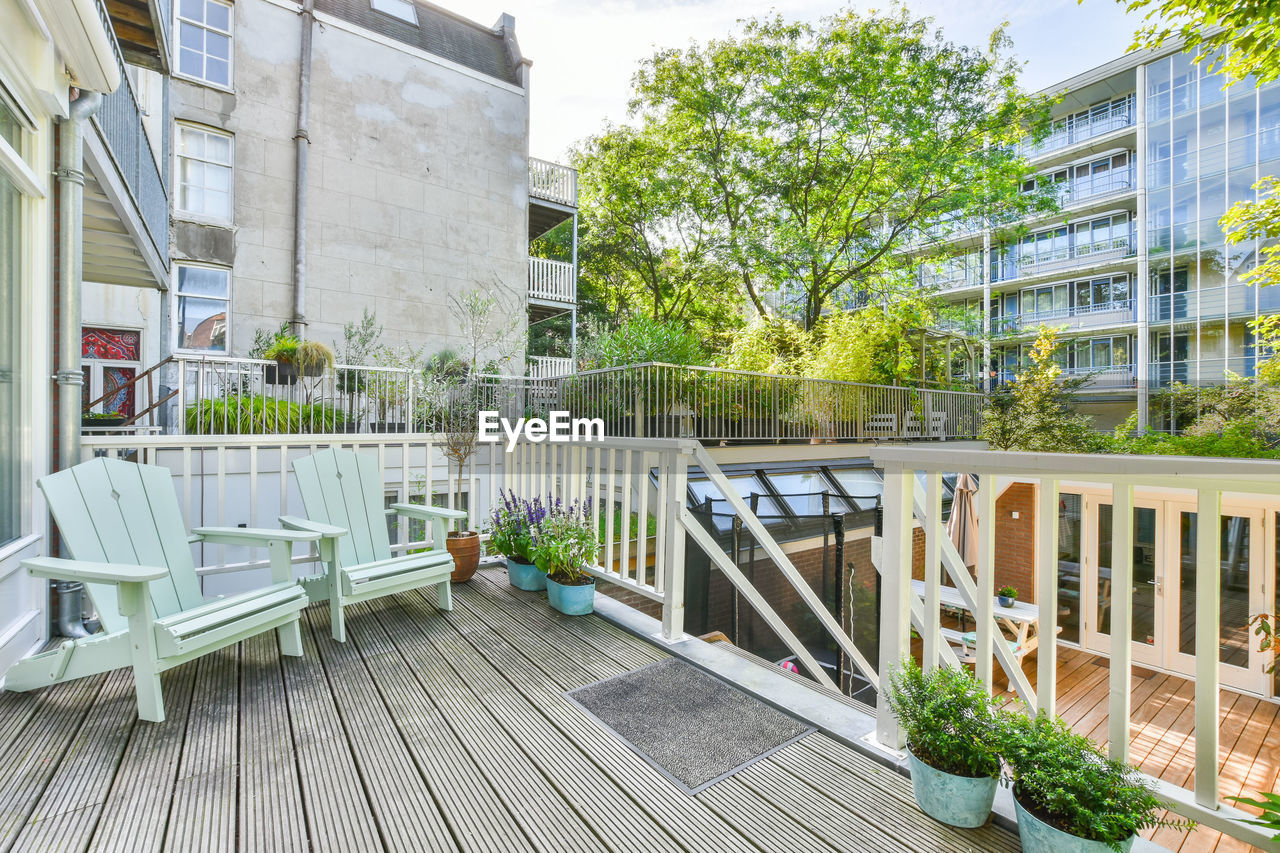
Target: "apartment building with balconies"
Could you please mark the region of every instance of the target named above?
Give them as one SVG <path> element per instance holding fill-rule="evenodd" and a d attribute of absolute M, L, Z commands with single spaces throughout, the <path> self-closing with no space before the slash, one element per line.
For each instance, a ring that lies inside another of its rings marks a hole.
<path fill-rule="evenodd" d="M 927 235 L 946 252 L 918 268 L 918 282 L 976 315 L 969 331 L 984 332 L 982 379 L 987 388 L 1007 380 L 1026 359 L 1039 326 L 1061 327 L 1066 344 L 1060 358 L 1066 374 L 1091 376 L 1082 405 L 1104 425 L 1119 423 L 1137 407 L 1143 421 L 1161 425 L 1161 413 L 1149 410 L 1150 392 L 1174 382 L 1216 384 L 1230 373 L 1252 376 L 1260 354 L 1246 324 L 1257 316 L 1280 311 L 1280 294 L 1246 285 L 1239 277 L 1257 263 L 1260 244 L 1227 245 L 1217 220 L 1237 201 L 1254 198 L 1253 183 L 1268 174 L 1280 174 L 1280 86 L 1242 82 L 1223 91 L 1223 77 L 1211 75 L 1190 54 L 1177 50 L 1134 52 L 1043 91 L 1057 98 L 1048 135 L 1019 146 L 1035 172 L 1022 189 L 1056 194 L 1058 212 L 1016 223 L 943 223 Z"/>

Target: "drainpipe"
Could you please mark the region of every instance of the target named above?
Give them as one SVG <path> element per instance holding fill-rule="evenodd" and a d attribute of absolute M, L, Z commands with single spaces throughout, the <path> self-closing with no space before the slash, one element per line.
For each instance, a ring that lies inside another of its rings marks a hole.
<path fill-rule="evenodd" d="M 296 155 L 294 245 L 294 303 L 292 324 L 296 335 L 302 336 L 307 324 L 306 313 L 306 224 L 309 135 L 308 130 L 314 12 L 314 0 L 304 0 L 301 12 L 301 27 L 297 130 L 295 135 Z"/>
<path fill-rule="evenodd" d="M 62 471 L 80 462 L 81 392 L 83 381 L 81 366 L 81 284 L 83 265 L 83 122 L 99 108 L 103 97 L 97 92 L 81 91 L 70 103 L 69 116 L 59 124 L 59 151 L 56 178 L 58 189 L 58 369 L 54 378 L 57 385 L 58 438 L 57 469 Z M 82 621 L 82 586 L 81 582 L 57 581 L 56 586 L 59 598 L 58 630 L 65 636 L 75 638 L 90 636 Z"/>

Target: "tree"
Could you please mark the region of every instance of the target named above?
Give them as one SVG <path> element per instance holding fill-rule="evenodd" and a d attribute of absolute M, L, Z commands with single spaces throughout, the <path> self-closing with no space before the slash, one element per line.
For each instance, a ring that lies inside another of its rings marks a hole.
<path fill-rule="evenodd" d="M 1144 12 L 1147 23 L 1136 34 L 1130 49 L 1156 49 L 1175 37 L 1181 39 L 1186 47 L 1198 49 L 1197 62 L 1210 61 L 1208 72 L 1224 74 L 1228 83 L 1241 81 L 1252 73 L 1260 84 L 1280 79 L 1280 17 L 1274 0 L 1118 0 L 1130 12 Z"/>
<path fill-rule="evenodd" d="M 1004 55 L 1008 41 L 998 30 L 986 52 L 949 43 L 927 23 L 902 10 L 886 15 L 841 12 L 814 25 L 788 22 L 777 16 L 748 20 L 740 35 L 655 54 L 635 75 L 631 115 L 637 127 L 609 129 L 582 149 L 578 164 L 584 175 L 584 200 L 603 270 L 617 281 L 643 280 L 649 288 L 653 311 L 680 305 L 693 282 L 715 281 L 712 300 L 729 282 L 760 316 L 771 314 L 766 294 L 780 289 L 801 293 L 800 320 L 811 329 L 834 296 L 877 289 L 904 262 L 900 252 L 924 225 L 949 214 L 960 218 L 1043 208 L 1044 196 L 1020 194 L 1020 181 L 1028 171 L 1011 143 L 1046 120 L 1044 102 L 1021 95 L 1016 86 L 1016 65 Z"/>
<path fill-rule="evenodd" d="M 893 299 L 850 313 L 829 314 L 814 328 L 818 341 L 806 368 L 806 375 L 828 379 L 887 385 L 918 384 L 922 380 L 921 360 L 923 352 L 924 364 L 923 379 L 936 381 L 949 379 L 949 366 L 943 349 L 930 342 L 927 330 L 935 324 L 936 314 L 929 300 L 914 294 L 901 294 Z"/>
<path fill-rule="evenodd" d="M 1057 340 L 1057 330 L 1041 325 L 1028 362 L 1010 384 L 994 392 L 984 412 L 980 436 L 996 449 L 1036 452 L 1091 452 L 1099 449 L 1104 440 L 1092 430 L 1092 418 L 1074 410 L 1075 392 L 1090 379 L 1086 376 L 1063 379 L 1057 356 L 1063 344 Z"/>

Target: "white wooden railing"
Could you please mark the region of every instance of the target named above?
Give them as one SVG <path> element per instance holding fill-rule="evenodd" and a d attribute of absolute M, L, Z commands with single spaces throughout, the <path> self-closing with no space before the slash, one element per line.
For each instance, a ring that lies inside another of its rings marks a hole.
<path fill-rule="evenodd" d="M 570 358 L 539 356 L 529 356 L 528 361 L 528 377 L 532 379 L 543 379 L 571 375 L 574 371 L 574 360 Z"/>
<path fill-rule="evenodd" d="M 535 158 L 529 158 L 529 194 L 534 197 L 573 207 L 577 207 L 577 171 L 571 167 L 556 163 Z"/>
<path fill-rule="evenodd" d="M 1196 565 L 1220 566 L 1220 522 L 1223 493 L 1280 495 L 1280 462 L 1172 457 L 1016 453 L 974 450 L 882 447 L 872 450 L 870 456 L 885 475 L 883 536 L 879 559 L 882 577 L 879 672 L 890 674 L 910 652 L 910 630 L 914 627 L 922 637 L 924 665 L 937 666 L 947 645 L 940 623 L 939 591 L 944 569 L 976 621 L 975 674 L 990 690 L 996 664 L 1003 669 L 1012 688 L 1036 711 L 1055 714 L 1057 675 L 1056 643 L 1047 639 L 1038 646 L 1036 690 L 1021 669 L 993 616 L 995 585 L 995 506 L 1000 484 L 1014 478 L 1037 481 L 1035 552 L 1036 599 L 1039 637 L 1057 637 L 1059 488 L 1064 481 L 1110 487 L 1112 508 L 1110 636 L 1130 638 L 1133 618 L 1134 487 L 1181 490 L 1196 505 Z M 1193 791 L 1155 779 L 1160 797 L 1172 810 L 1231 836 L 1272 850 L 1271 834 L 1242 822 L 1252 816 L 1219 802 L 1219 659 L 1221 574 L 1217 571 L 1197 571 L 1195 582 L 1195 763 Z M 978 550 L 975 581 L 943 528 L 941 512 L 941 475 L 945 472 L 977 473 L 982 483 L 975 500 L 978 520 Z M 1129 642 L 1113 642 L 1109 659 L 1109 750 L 1113 757 L 1128 761 L 1130 742 L 1132 647 Z M 885 702 L 877 710 L 877 740 L 893 749 L 903 746 L 901 729 Z M 924 602 L 913 593 L 913 531 L 918 523 L 924 534 Z"/>
<path fill-rule="evenodd" d="M 575 266 L 571 263 L 534 257 L 529 257 L 528 295 L 531 298 L 571 304 L 576 302 L 576 287 Z"/>

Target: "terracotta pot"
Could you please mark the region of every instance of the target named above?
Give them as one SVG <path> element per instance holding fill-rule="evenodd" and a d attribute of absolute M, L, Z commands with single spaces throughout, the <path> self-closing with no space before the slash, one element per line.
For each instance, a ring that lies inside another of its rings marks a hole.
<path fill-rule="evenodd" d="M 475 531 L 463 531 L 447 533 L 446 546 L 454 561 L 454 570 L 450 577 L 452 583 L 462 583 L 470 580 L 477 572 L 480 555 L 480 543 L 479 534 Z"/>

